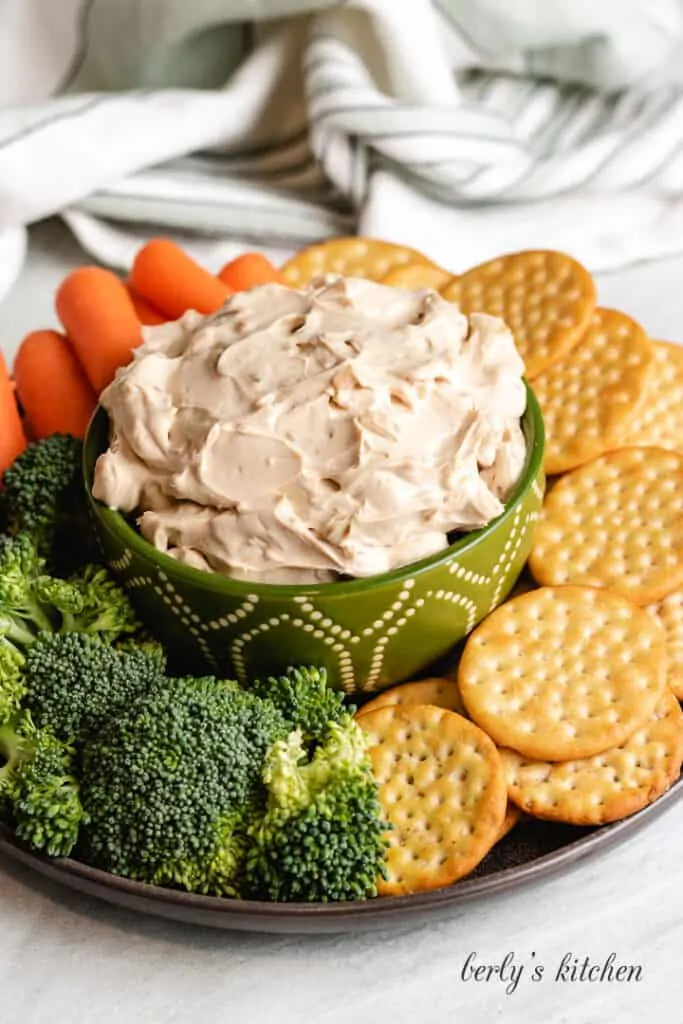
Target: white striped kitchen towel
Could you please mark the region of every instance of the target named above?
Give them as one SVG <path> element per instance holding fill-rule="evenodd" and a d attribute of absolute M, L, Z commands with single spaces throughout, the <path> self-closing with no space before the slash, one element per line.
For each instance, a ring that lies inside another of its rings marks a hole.
<path fill-rule="evenodd" d="M 317 238 L 357 231 L 416 246 L 455 271 L 497 252 L 529 245 L 565 247 L 597 269 L 683 249 L 683 75 L 678 71 L 683 39 L 683 4 L 678 0 L 573 0 L 572 5 L 494 0 L 193 0 L 4 0 L 0 8 L 0 295 L 22 261 L 25 225 L 49 214 L 62 213 L 83 244 L 104 262 L 126 268 L 139 241 L 153 233 L 186 233 L 192 249 L 213 264 L 248 244 L 263 247 L 277 258 Z"/>

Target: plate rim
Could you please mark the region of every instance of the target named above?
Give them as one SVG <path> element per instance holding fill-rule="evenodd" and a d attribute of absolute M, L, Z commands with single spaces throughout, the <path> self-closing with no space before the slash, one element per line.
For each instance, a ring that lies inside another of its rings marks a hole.
<path fill-rule="evenodd" d="M 341 929 L 348 923 L 369 924 L 376 919 L 403 918 L 434 912 L 450 905 L 514 890 L 572 867 L 591 855 L 621 844 L 683 797 L 683 779 L 682 775 L 666 792 L 651 804 L 627 818 L 595 828 L 558 848 L 528 861 L 474 878 L 466 878 L 443 888 L 403 896 L 371 898 L 367 900 L 323 903 L 277 902 L 235 899 L 197 894 L 136 881 L 112 874 L 70 858 L 51 858 L 33 851 L 18 839 L 9 825 L 0 822 L 0 852 L 65 886 L 81 890 L 108 902 L 117 902 L 116 896 L 134 901 L 137 911 L 159 916 L 172 916 L 185 920 L 201 915 L 203 923 L 221 927 L 265 931 L 268 925 L 300 925 L 303 933 L 310 924 L 324 922 L 332 931 L 335 921 Z"/>

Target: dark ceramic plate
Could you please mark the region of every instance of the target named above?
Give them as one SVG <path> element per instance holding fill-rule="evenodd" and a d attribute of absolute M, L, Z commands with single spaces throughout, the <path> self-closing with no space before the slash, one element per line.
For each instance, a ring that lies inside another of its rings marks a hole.
<path fill-rule="evenodd" d="M 416 924 L 426 918 L 447 913 L 454 905 L 500 892 L 512 890 L 565 869 L 592 854 L 619 844 L 683 796 L 682 777 L 664 796 L 642 811 L 613 825 L 592 829 L 556 825 L 529 820 L 518 825 L 485 859 L 474 873 L 455 885 L 416 895 L 337 904 L 276 904 L 264 902 L 231 900 L 196 895 L 138 883 L 106 873 L 69 859 L 52 860 L 33 853 L 14 838 L 12 830 L 0 824 L 0 853 L 31 867 L 50 879 L 84 893 L 136 911 L 194 924 L 234 930 L 281 933 L 334 933 L 386 928 Z"/>

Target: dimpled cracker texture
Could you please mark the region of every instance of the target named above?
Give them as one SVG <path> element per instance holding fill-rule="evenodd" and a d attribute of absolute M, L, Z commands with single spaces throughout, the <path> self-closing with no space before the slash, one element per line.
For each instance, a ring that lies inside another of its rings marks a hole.
<path fill-rule="evenodd" d="M 676 591 L 657 603 L 647 606 L 647 610 L 660 622 L 665 632 L 667 656 L 667 671 L 668 685 L 679 700 L 683 701 L 683 589 Z"/>
<path fill-rule="evenodd" d="M 361 707 L 355 716 L 358 720 L 362 715 L 390 705 L 414 706 L 427 704 L 451 710 L 464 717 L 468 715 L 455 680 L 446 678 L 431 677 L 424 679 L 406 683 L 390 688 Z M 518 822 L 521 816 L 521 812 L 518 807 L 508 801 L 506 812 L 497 841 L 502 840 Z"/>
<path fill-rule="evenodd" d="M 410 263 L 399 266 L 390 271 L 382 280 L 383 284 L 410 290 L 417 290 L 427 288 L 436 290 L 440 289 L 453 279 L 453 275 L 437 265 L 425 261 L 424 263 Z"/>
<path fill-rule="evenodd" d="M 592 277 L 583 266 L 564 253 L 552 251 L 525 251 L 503 256 L 473 268 L 441 289 L 441 295 L 458 305 L 464 313 L 483 312 L 503 318 L 513 333 L 518 350 L 525 363 L 526 375 L 530 380 L 567 354 L 577 343 L 588 326 L 596 304 L 596 290 Z"/>
<path fill-rule="evenodd" d="M 597 308 L 581 340 L 568 356 L 534 378 L 533 389 L 542 409 L 546 433 L 545 469 L 548 474 L 558 474 L 580 466 L 594 457 L 614 447 L 644 396 L 654 347 L 643 329 L 631 318 L 615 310 Z"/>
<path fill-rule="evenodd" d="M 282 266 L 282 271 L 286 284 L 294 288 L 303 288 L 317 277 L 332 274 L 364 278 L 380 282 L 392 269 L 407 264 L 423 263 L 433 266 L 421 253 L 413 249 L 374 239 L 359 237 L 337 238 L 311 246 L 298 252 Z"/>
<path fill-rule="evenodd" d="M 505 603 L 484 620 L 468 639 L 460 664 L 458 680 L 462 697 L 471 717 L 499 746 L 510 747 L 529 758 L 556 761 L 588 757 L 622 743 L 650 718 L 666 684 L 666 657 L 664 632 L 651 615 L 620 595 L 603 589 L 576 587 L 541 588 Z"/>
<path fill-rule="evenodd" d="M 556 763 L 528 760 L 512 750 L 500 750 L 511 798 L 524 810 L 538 818 L 578 825 L 596 826 L 623 818 L 641 809 L 662 795 L 679 776 L 683 757 L 683 713 L 674 695 L 667 689 L 659 699 L 652 717 L 621 745 L 590 758 Z"/>
<path fill-rule="evenodd" d="M 683 455 L 657 448 L 633 447 L 608 452 L 560 478 L 547 494 L 528 565 L 535 579 L 545 585 L 574 584 L 610 587 L 641 605 L 655 602 L 683 585 Z"/>
<path fill-rule="evenodd" d="M 361 707 L 357 713 L 356 717 L 385 706 L 394 705 L 420 705 L 427 704 L 448 709 L 463 715 L 467 715 L 456 681 L 445 678 L 434 677 L 405 683 L 389 688 Z"/>
<path fill-rule="evenodd" d="M 653 343 L 654 357 L 647 381 L 643 400 L 628 423 L 619 446 L 655 446 L 683 453 L 683 347 L 665 342 L 658 341 Z"/>
<path fill-rule="evenodd" d="M 428 705 L 414 706 L 389 705 L 361 716 L 358 721 L 368 738 L 369 751 L 385 817 L 394 826 L 388 833 L 387 878 L 378 880 L 379 895 L 403 895 L 449 885 L 473 870 L 499 838 L 505 817 L 507 802 L 506 784 L 499 753 L 490 738 L 472 723 L 449 710 Z"/>

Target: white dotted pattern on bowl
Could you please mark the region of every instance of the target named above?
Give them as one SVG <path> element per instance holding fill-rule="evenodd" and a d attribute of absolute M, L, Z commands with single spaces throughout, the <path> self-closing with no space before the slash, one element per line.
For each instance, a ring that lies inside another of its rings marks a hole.
<path fill-rule="evenodd" d="M 520 506 L 516 511 L 505 545 L 489 574 L 481 574 L 465 568 L 455 558 L 446 564 L 451 575 L 473 587 L 488 587 L 496 580 L 494 595 L 483 610 L 475 600 L 454 590 L 440 589 L 424 591 L 424 596 L 414 597 L 415 579 L 407 579 L 397 598 L 358 634 L 336 621 L 326 612 L 316 607 L 314 598 L 307 596 L 293 597 L 296 612 L 283 612 L 264 621 L 245 625 L 245 629 L 231 643 L 231 659 L 238 679 L 243 685 L 247 680 L 247 649 L 251 643 L 267 637 L 270 632 L 284 623 L 324 643 L 336 656 L 340 680 L 346 692 L 373 691 L 381 676 L 387 648 L 411 619 L 430 602 L 448 602 L 463 609 L 467 614 L 466 629 L 469 633 L 480 618 L 498 604 L 510 570 L 530 527 L 538 518 L 538 511 L 525 512 Z M 135 576 L 127 578 L 126 585 L 134 589 L 151 588 L 195 639 L 208 664 L 217 672 L 218 664 L 207 637 L 244 620 L 256 610 L 259 600 L 257 594 L 249 594 L 239 607 L 220 617 L 203 622 L 177 590 L 165 572 L 157 570 L 156 580 L 146 576 Z M 357 684 L 352 649 L 364 639 L 375 637 L 368 675 Z M 132 558 L 127 550 L 121 558 L 111 563 L 113 570 L 122 571 L 129 567 Z M 533 488 L 536 499 L 542 500 L 542 488 L 535 482 Z"/>

